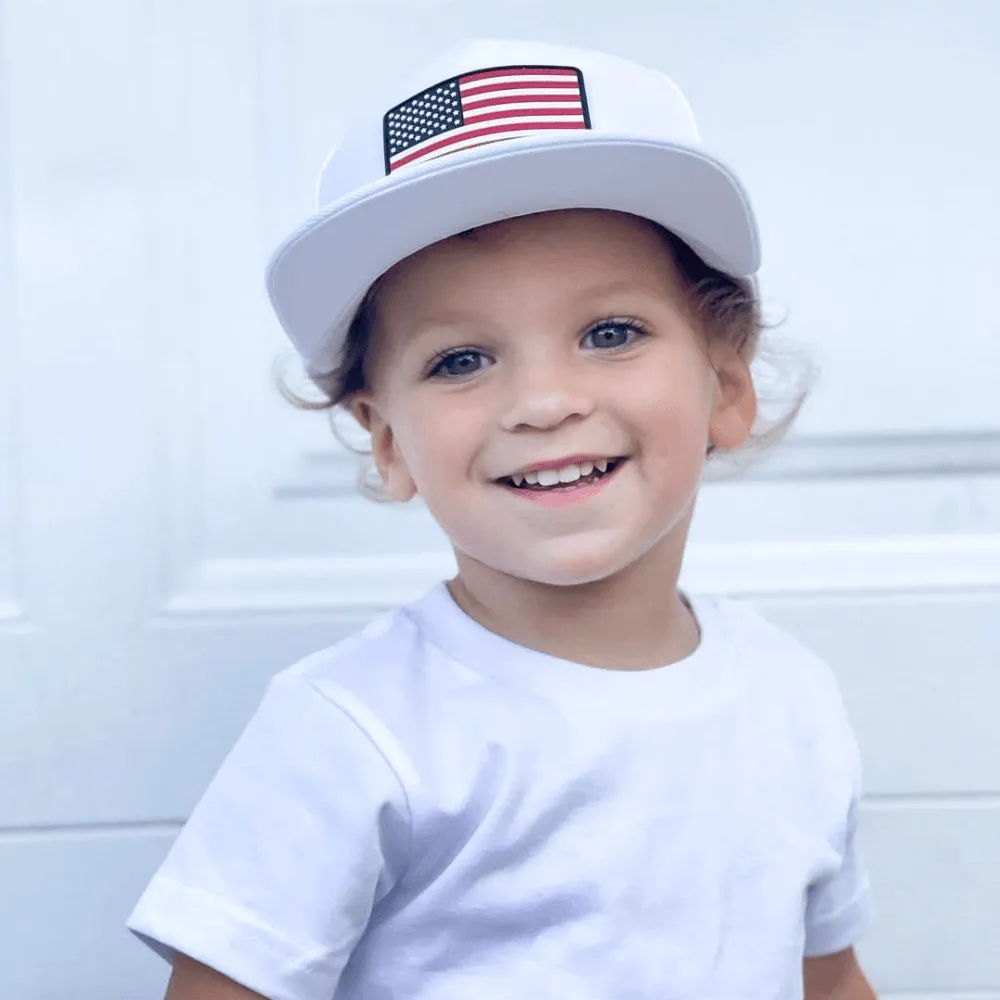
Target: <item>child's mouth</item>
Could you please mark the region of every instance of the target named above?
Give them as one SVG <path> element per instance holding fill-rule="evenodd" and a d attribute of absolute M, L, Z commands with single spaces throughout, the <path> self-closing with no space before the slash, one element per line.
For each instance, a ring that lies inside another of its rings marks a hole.
<path fill-rule="evenodd" d="M 498 483 L 515 491 L 526 493 L 530 492 L 539 493 L 569 494 L 593 485 L 609 478 L 628 460 L 624 456 L 608 460 L 606 470 L 602 472 L 596 466 L 592 472 L 569 483 L 560 483 L 545 486 L 538 484 L 531 484 L 525 481 L 518 485 L 511 476 L 501 478 Z"/>

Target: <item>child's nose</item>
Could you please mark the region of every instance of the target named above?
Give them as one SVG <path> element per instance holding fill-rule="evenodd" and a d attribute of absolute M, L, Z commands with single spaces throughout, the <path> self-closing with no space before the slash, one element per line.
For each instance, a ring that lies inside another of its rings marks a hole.
<path fill-rule="evenodd" d="M 527 428 L 542 430 L 551 429 L 574 417 L 585 417 L 594 411 L 593 394 L 587 390 L 584 380 L 575 377 L 563 366 L 556 364 L 536 364 L 512 380 L 501 418 L 501 425 L 504 430 L 511 431 Z"/>

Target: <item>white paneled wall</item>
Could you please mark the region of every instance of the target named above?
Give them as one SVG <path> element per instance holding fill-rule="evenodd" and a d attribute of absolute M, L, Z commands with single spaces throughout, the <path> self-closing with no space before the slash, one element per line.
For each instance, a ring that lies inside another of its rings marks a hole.
<path fill-rule="evenodd" d="M 883 997 L 1000 1000 L 1000 335 L 995 311 L 1000 158 L 995 102 L 1000 90 L 1000 7 L 991 0 L 833 4 L 546 0 L 0 0 L 0 995 L 18 1000 L 156 1000 L 167 970 L 124 932 L 127 913 L 274 672 L 356 627 L 378 609 L 414 597 L 452 567 L 441 535 L 421 508 L 379 509 L 352 496 L 353 467 L 320 418 L 290 410 L 270 385 L 270 364 L 285 345 L 264 301 L 263 266 L 273 244 L 310 208 L 314 175 L 353 105 L 366 98 L 371 67 L 412 68 L 443 42 L 468 34 L 527 35 L 603 47 L 662 66 L 689 92 L 709 145 L 734 162 L 759 207 L 766 301 L 786 336 L 810 348 L 825 373 L 792 444 L 741 482 L 706 485 L 685 576 L 690 589 L 740 594 L 828 657 L 840 678 L 860 739 L 868 777 L 862 837 L 874 884 L 874 927 L 860 952 Z"/>

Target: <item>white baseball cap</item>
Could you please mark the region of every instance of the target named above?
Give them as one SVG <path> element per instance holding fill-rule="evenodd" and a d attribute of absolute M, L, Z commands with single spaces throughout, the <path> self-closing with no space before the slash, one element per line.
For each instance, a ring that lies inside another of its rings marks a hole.
<path fill-rule="evenodd" d="M 616 210 L 654 220 L 684 239 L 708 264 L 735 277 L 752 278 L 760 264 L 756 219 L 739 181 L 726 166 L 703 151 L 691 108 L 679 88 L 666 75 L 608 54 L 536 42 L 485 40 L 469 42 L 453 49 L 393 90 L 385 104 L 352 123 L 322 169 L 318 192 L 319 210 L 282 242 L 267 264 L 266 286 L 279 321 L 313 376 L 335 370 L 351 320 L 372 283 L 397 262 L 442 239 L 491 222 L 550 210 L 584 208 Z"/>

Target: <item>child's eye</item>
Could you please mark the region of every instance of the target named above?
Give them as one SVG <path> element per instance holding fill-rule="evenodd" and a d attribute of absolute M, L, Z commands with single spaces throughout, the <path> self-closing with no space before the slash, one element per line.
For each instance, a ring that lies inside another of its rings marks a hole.
<path fill-rule="evenodd" d="M 595 347 L 613 349 L 625 347 L 646 334 L 644 327 L 635 319 L 607 319 L 599 322 L 584 335 L 584 340 L 591 338 Z"/>
<path fill-rule="evenodd" d="M 437 356 L 437 360 L 428 373 L 428 378 L 443 377 L 452 379 L 474 374 L 486 365 L 479 363 L 488 361 L 487 356 L 476 349 L 462 348 L 443 352 Z"/>

